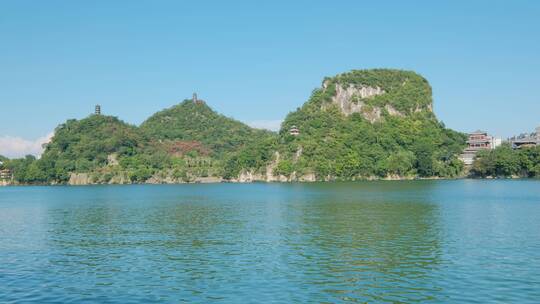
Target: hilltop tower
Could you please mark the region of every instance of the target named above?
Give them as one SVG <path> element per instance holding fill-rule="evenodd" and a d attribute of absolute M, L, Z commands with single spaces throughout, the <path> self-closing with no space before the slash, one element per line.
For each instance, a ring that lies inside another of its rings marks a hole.
<path fill-rule="evenodd" d="M 195 93 L 193 93 L 193 95 L 192 99 L 194 103 L 198 103 L 197 94 Z"/>
<path fill-rule="evenodd" d="M 95 115 L 101 115 L 101 107 L 99 104 L 95 106 Z"/>

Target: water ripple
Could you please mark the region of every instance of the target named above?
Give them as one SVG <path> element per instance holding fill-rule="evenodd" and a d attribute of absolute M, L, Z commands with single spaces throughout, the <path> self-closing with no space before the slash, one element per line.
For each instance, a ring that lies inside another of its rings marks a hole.
<path fill-rule="evenodd" d="M 540 295 L 540 189 L 538 182 L 509 183 L 504 181 L 478 182 L 472 189 L 468 181 L 430 182 L 313 184 L 305 185 L 206 185 L 95 187 L 30 187 L 22 191 L 0 190 L 0 302 L 69 303 L 151 303 L 155 302 L 280 303 L 371 303 L 536 303 Z"/>

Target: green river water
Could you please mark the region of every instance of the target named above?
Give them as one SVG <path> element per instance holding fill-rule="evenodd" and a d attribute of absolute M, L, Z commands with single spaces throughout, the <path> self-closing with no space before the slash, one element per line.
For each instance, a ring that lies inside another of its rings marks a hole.
<path fill-rule="evenodd" d="M 155 302 L 182 303 L 519 303 L 540 303 L 540 180 L 457 180 L 294 184 L 219 184 L 50 187 L 0 187 L 0 303 L 151 303 Z"/>

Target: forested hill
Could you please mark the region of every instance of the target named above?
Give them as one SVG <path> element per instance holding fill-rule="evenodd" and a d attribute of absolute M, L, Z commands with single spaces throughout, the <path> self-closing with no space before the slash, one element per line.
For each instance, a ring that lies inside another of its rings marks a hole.
<path fill-rule="evenodd" d="M 78 172 L 92 172 L 99 168 L 106 166 L 112 157 L 121 158 L 136 155 L 146 142 L 136 127 L 128 124 L 114 117 L 99 115 L 92 115 L 81 120 L 70 119 L 57 127 L 51 142 L 46 145 L 44 153 L 39 161 L 32 161 L 34 158 L 28 157 L 24 160 L 11 161 L 15 177 L 19 181 L 25 183 L 60 183 L 69 181 L 71 173 Z"/>
<path fill-rule="evenodd" d="M 7 165 L 13 170 L 16 181 L 23 183 L 66 183 L 70 181 L 80 183 L 118 183 L 145 182 L 150 179 L 154 182 L 183 182 L 194 181 L 199 178 L 222 177 L 225 160 L 248 144 L 268 138 L 276 137 L 276 133 L 252 128 L 240 122 L 217 113 L 201 101 L 186 100 L 179 104 L 155 114 L 139 127 L 127 124 L 115 117 L 103 115 L 92 115 L 80 120 L 71 119 L 57 127 L 54 136 L 39 160 L 32 157 L 6 161 Z"/>
<path fill-rule="evenodd" d="M 243 123 L 219 114 L 213 110 L 202 100 L 195 101 L 191 100 L 186 100 L 181 103 L 170 108 L 159 112 L 153 115 L 141 125 L 141 131 L 149 138 L 154 140 L 171 141 L 198 142 L 208 149 L 210 154 L 219 157 L 226 153 L 234 151 L 247 144 L 261 137 L 269 136 L 271 132 L 251 128 Z"/>
<path fill-rule="evenodd" d="M 217 113 L 201 100 L 185 100 L 179 104 L 154 114 L 139 127 L 127 124 L 116 118 L 102 115 L 93 115 L 81 120 L 70 120 L 59 126 L 40 160 L 30 158 L 6 161 L 6 165 L 13 170 L 16 181 L 23 183 L 126 183 L 136 182 L 169 183 L 200 181 L 204 179 L 240 181 L 259 180 L 271 181 L 316 180 L 348 180 L 370 178 L 405 177 L 460 176 L 464 165 L 456 158 L 465 145 L 465 135 L 446 128 L 436 118 L 433 112 L 431 88 L 424 78 L 413 72 L 396 70 L 378 69 L 374 70 L 357 70 L 324 79 L 320 88 L 316 89 L 304 105 L 287 116 L 279 133 L 254 129 L 240 122 Z M 290 134 L 293 127 L 298 129 L 299 135 Z"/>
<path fill-rule="evenodd" d="M 430 85 L 424 78 L 413 72 L 396 70 L 378 69 L 374 70 L 357 70 L 324 79 L 321 88 L 315 90 L 308 101 L 300 108 L 287 116 L 279 133 L 279 139 L 273 148 L 276 152 L 273 157 L 275 178 L 282 180 L 298 179 L 321 180 L 393 177 L 425 177 L 438 176 L 451 177 L 461 175 L 464 165 L 457 158 L 465 144 L 465 135 L 446 128 L 436 118 L 432 110 L 432 98 Z M 252 171 L 264 174 L 267 168 L 251 168 Z M 300 135 L 291 135 L 290 131 L 296 126 Z M 239 163 L 247 163 L 244 158 L 239 157 Z"/>

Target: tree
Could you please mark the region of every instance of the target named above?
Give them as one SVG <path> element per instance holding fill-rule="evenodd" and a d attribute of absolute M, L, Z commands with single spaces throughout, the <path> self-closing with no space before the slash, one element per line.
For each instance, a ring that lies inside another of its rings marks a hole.
<path fill-rule="evenodd" d="M 539 173 L 540 165 L 540 147 L 525 148 L 517 150 L 513 150 L 508 143 L 490 151 L 482 151 L 478 153 L 472 167 L 471 173 L 473 176 L 484 177 L 490 176 L 495 177 L 509 177 L 513 176 L 528 177 L 540 177 Z"/>
<path fill-rule="evenodd" d="M 389 155 L 385 162 L 385 170 L 387 174 L 393 174 L 401 176 L 405 176 L 411 174 L 413 170 L 415 161 L 416 161 L 414 153 L 410 151 L 399 151 L 390 155 Z"/>
<path fill-rule="evenodd" d="M 288 177 L 293 173 L 294 169 L 293 163 L 287 160 L 283 160 L 281 161 L 280 161 L 274 170 L 274 174 L 279 175 L 283 175 Z"/>
<path fill-rule="evenodd" d="M 414 147 L 416 160 L 416 165 L 417 171 L 420 176 L 426 177 L 433 176 L 435 172 L 434 171 L 434 161 L 433 157 L 434 155 L 434 151 L 433 146 L 428 143 L 424 141 L 425 142 L 420 142 Z"/>

